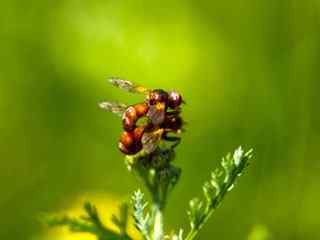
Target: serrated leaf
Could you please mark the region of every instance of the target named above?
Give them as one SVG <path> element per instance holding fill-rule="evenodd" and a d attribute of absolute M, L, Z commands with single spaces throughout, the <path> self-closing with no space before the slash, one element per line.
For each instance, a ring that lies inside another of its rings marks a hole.
<path fill-rule="evenodd" d="M 196 228 L 199 226 L 201 218 L 202 218 L 204 211 L 203 205 L 204 206 L 202 201 L 197 198 L 194 198 L 189 202 L 190 208 L 188 213 L 190 221 L 191 228 Z"/>
<path fill-rule="evenodd" d="M 245 154 L 241 147 L 237 148 L 233 155 L 229 154 L 221 160 L 222 171 L 220 167 L 213 172 L 212 172 L 210 180 L 203 185 L 203 190 L 206 201 L 206 205 L 204 206 L 202 201 L 196 198 L 190 201 L 190 208 L 188 212 L 189 220 L 190 220 L 191 230 L 185 239 L 194 239 L 198 232 L 200 227 L 208 220 L 208 216 L 212 214 L 221 203 L 225 196 L 227 192 L 232 190 L 237 179 L 242 173 L 249 164 L 249 160 L 252 156 L 252 150 L 248 150 Z"/>
<path fill-rule="evenodd" d="M 119 216 L 113 215 L 112 214 L 111 221 L 119 228 L 121 235 L 126 235 L 126 232 L 128 220 L 128 213 L 129 207 L 127 203 L 122 203 L 119 207 Z"/>
<path fill-rule="evenodd" d="M 149 239 L 150 233 L 150 214 L 148 213 L 145 214 L 145 210 L 148 204 L 148 203 L 144 201 L 144 195 L 139 188 L 137 191 L 135 191 L 132 197 L 133 205 L 133 217 L 135 221 L 135 225 L 138 231 L 140 231 L 142 235 L 143 235 L 145 239 Z"/>

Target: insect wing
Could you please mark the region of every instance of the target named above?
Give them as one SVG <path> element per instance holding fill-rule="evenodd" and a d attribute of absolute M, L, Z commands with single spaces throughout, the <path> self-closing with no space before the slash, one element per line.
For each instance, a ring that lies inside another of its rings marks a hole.
<path fill-rule="evenodd" d="M 143 149 L 147 154 L 154 152 L 159 143 L 161 139 L 162 133 L 163 135 L 163 131 L 164 130 L 160 129 L 152 132 L 145 132 L 142 137 L 142 141 Z"/>
<path fill-rule="evenodd" d="M 108 102 L 107 101 L 99 103 L 99 107 L 105 110 L 113 113 L 121 117 L 128 107 L 126 104 L 115 102 Z"/>
<path fill-rule="evenodd" d="M 137 85 L 133 83 L 130 81 L 122 79 L 116 78 L 112 78 L 108 79 L 109 83 L 119 88 L 128 92 L 135 93 L 141 93 L 146 94 L 148 91 L 148 89 L 140 85 Z"/>
<path fill-rule="evenodd" d="M 154 105 L 151 105 L 147 114 L 147 115 L 151 121 L 153 125 L 158 126 L 162 124 L 164 122 L 165 118 L 165 104 L 163 103 L 158 103 Z"/>

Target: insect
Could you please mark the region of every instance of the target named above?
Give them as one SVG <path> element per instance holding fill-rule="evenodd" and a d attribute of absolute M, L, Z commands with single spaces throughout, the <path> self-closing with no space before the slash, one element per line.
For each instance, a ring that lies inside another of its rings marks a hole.
<path fill-rule="evenodd" d="M 171 91 L 167 92 L 161 89 L 150 90 L 142 86 L 133 84 L 131 81 L 113 78 L 108 81 L 113 85 L 128 92 L 144 94 L 145 98 L 144 102 L 128 106 L 124 104 L 116 102 L 102 102 L 98 105 L 105 110 L 110 111 L 122 117 L 122 124 L 124 131 L 120 136 L 118 147 L 124 153 L 130 155 L 137 153 L 143 149 L 147 153 L 152 153 L 156 148 L 161 140 L 173 142 L 172 148 L 176 146 L 180 143 L 180 138 L 177 136 L 170 136 L 170 133 L 178 134 L 182 131 L 183 121 L 180 115 L 181 111 L 180 107 L 182 103 L 184 103 L 180 94 L 175 91 Z M 142 118 L 143 119 L 142 123 L 138 124 Z"/>

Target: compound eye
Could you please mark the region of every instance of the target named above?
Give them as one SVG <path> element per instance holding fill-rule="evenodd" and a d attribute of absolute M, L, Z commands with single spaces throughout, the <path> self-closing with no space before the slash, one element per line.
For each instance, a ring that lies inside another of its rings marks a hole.
<path fill-rule="evenodd" d="M 169 91 L 168 100 L 168 106 L 173 109 L 174 109 L 180 106 L 182 102 L 182 98 L 180 94 L 175 91 L 171 91 L 170 93 Z"/>

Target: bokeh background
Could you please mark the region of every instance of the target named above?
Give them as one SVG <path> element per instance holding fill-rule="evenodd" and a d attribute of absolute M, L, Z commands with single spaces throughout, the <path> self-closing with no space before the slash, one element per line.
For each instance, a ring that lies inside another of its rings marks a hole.
<path fill-rule="evenodd" d="M 173 193 L 166 214 L 167 231 L 187 225 L 186 209 L 190 198 L 201 194 L 200 186 L 209 177 L 209 170 L 215 168 L 223 155 L 240 145 L 255 148 L 255 158 L 249 170 L 200 234 L 199 239 L 247 239 L 254 226 L 270 231 L 274 239 L 307 240 L 320 239 L 320 161 L 319 157 L 320 139 L 320 120 L 318 92 L 320 88 L 320 4 L 318 0 L 171 1 L 74 0 L 39 1 L 1 0 L 0 5 L 0 147 L 0 239 L 47 239 L 46 230 L 38 221 L 39 214 L 50 212 L 61 212 L 72 207 L 83 196 L 102 205 L 104 199 L 125 200 L 137 187 L 139 181 L 124 168 L 123 159 L 116 146 L 121 127 L 118 117 L 98 109 L 97 103 L 102 100 L 119 100 L 129 104 L 142 100 L 142 96 L 132 96 L 105 83 L 108 76 L 116 76 L 128 79 L 151 88 L 177 89 L 185 97 L 184 117 L 188 124 L 175 163 L 184 169 L 181 181 Z M 67 239 L 57 235 L 51 239 L 60 240 Z M 86 240 L 87 235 L 76 238 Z"/>

